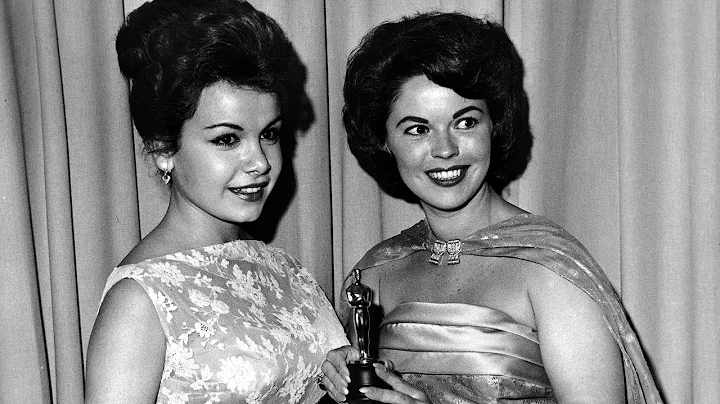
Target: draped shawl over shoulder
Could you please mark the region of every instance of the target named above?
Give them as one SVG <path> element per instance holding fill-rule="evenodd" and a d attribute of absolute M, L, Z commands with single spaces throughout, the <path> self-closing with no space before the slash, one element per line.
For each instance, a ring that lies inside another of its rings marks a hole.
<path fill-rule="evenodd" d="M 631 404 L 661 404 L 662 400 L 653 379 L 638 339 L 628 320 L 622 305 L 611 284 L 599 266 L 581 244 L 563 228 L 540 216 L 528 214 L 522 214 L 485 228 L 463 240 L 461 255 L 516 258 L 540 264 L 566 279 L 587 293 L 600 307 L 604 315 L 605 321 L 622 353 L 626 385 L 627 402 Z M 364 271 L 427 249 L 428 244 L 432 239 L 428 223 L 423 220 L 400 234 L 382 242 L 367 253 L 355 267 Z"/>

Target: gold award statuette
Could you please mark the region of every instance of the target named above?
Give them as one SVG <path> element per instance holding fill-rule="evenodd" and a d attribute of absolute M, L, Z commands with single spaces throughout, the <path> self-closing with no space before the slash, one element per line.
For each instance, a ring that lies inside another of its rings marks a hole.
<path fill-rule="evenodd" d="M 361 275 L 360 270 L 356 269 L 352 271 L 356 281 L 346 289 L 346 295 L 349 303 L 353 310 L 353 320 L 357 338 L 357 344 L 360 354 L 360 360 L 348 364 L 351 380 L 348 387 L 349 393 L 346 397 L 348 402 L 352 404 L 357 403 L 376 403 L 358 391 L 362 387 L 367 387 L 371 386 L 375 387 L 388 388 L 387 384 L 377 376 L 373 364 L 378 361 L 370 356 L 370 344 L 369 339 L 370 329 L 370 317 L 369 310 L 372 300 L 372 292 L 370 288 L 360 282 Z"/>

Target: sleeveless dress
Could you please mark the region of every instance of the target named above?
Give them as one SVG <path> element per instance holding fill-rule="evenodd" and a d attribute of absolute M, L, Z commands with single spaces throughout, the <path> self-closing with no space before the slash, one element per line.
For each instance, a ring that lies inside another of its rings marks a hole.
<path fill-rule="evenodd" d="M 227 243 L 172 254 L 116 268 L 109 277 L 103 295 L 121 279 L 130 278 L 138 282 L 152 300 L 166 337 L 165 363 L 156 403 L 249 403 L 316 403 L 324 394 L 314 381 L 329 350 L 348 344 L 344 331 L 332 307 L 310 273 L 293 257 L 282 250 L 254 240 L 238 240 Z"/>
<path fill-rule="evenodd" d="M 495 309 L 462 303 L 439 303 L 410 302 L 397 305 L 381 322 L 378 347 L 380 359 L 390 359 L 403 378 L 425 392 L 434 404 L 555 403 L 554 395 L 542 362 L 537 331 L 516 322 L 508 315 Z M 419 252 L 432 252 L 440 260 L 465 255 L 516 258 L 536 263 L 556 273 L 587 293 L 601 308 L 607 326 L 621 351 L 624 367 L 627 404 L 663 404 L 637 337 L 611 284 L 598 265 L 580 243 L 562 228 L 541 216 L 521 214 L 507 220 L 482 229 L 461 242 L 459 249 L 434 250 L 435 241 L 426 221 L 422 221 L 398 235 L 382 242 L 367 252 L 355 268 L 362 270 L 362 282 L 374 290 L 380 290 L 378 271 L 385 269 L 384 265 Z"/>

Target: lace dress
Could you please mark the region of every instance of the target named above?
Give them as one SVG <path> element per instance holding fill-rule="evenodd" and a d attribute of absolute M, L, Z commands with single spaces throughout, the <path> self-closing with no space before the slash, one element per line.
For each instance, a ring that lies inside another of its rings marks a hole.
<path fill-rule="evenodd" d="M 327 351 L 348 344 L 344 331 L 324 294 L 311 275 L 296 259 L 280 249 L 268 246 L 259 241 L 239 240 L 223 244 L 181 252 L 116 268 L 107 281 L 105 293 L 121 279 L 132 278 L 142 286 L 154 304 L 166 337 L 165 363 L 156 403 L 316 403 L 324 394 L 314 382 Z"/>

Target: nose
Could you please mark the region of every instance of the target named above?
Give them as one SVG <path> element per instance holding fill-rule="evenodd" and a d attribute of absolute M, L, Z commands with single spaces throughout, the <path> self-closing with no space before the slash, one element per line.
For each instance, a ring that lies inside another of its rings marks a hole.
<path fill-rule="evenodd" d="M 243 157 L 242 166 L 243 171 L 250 174 L 261 175 L 265 174 L 270 170 L 271 166 L 267 158 L 265 151 L 260 143 L 261 142 L 253 142 L 248 145 Z"/>
<path fill-rule="evenodd" d="M 457 155 L 459 151 L 457 141 L 453 135 L 453 134 L 448 131 L 444 131 L 442 132 L 436 132 L 432 138 L 431 151 L 432 157 L 445 159 L 453 157 Z"/>

